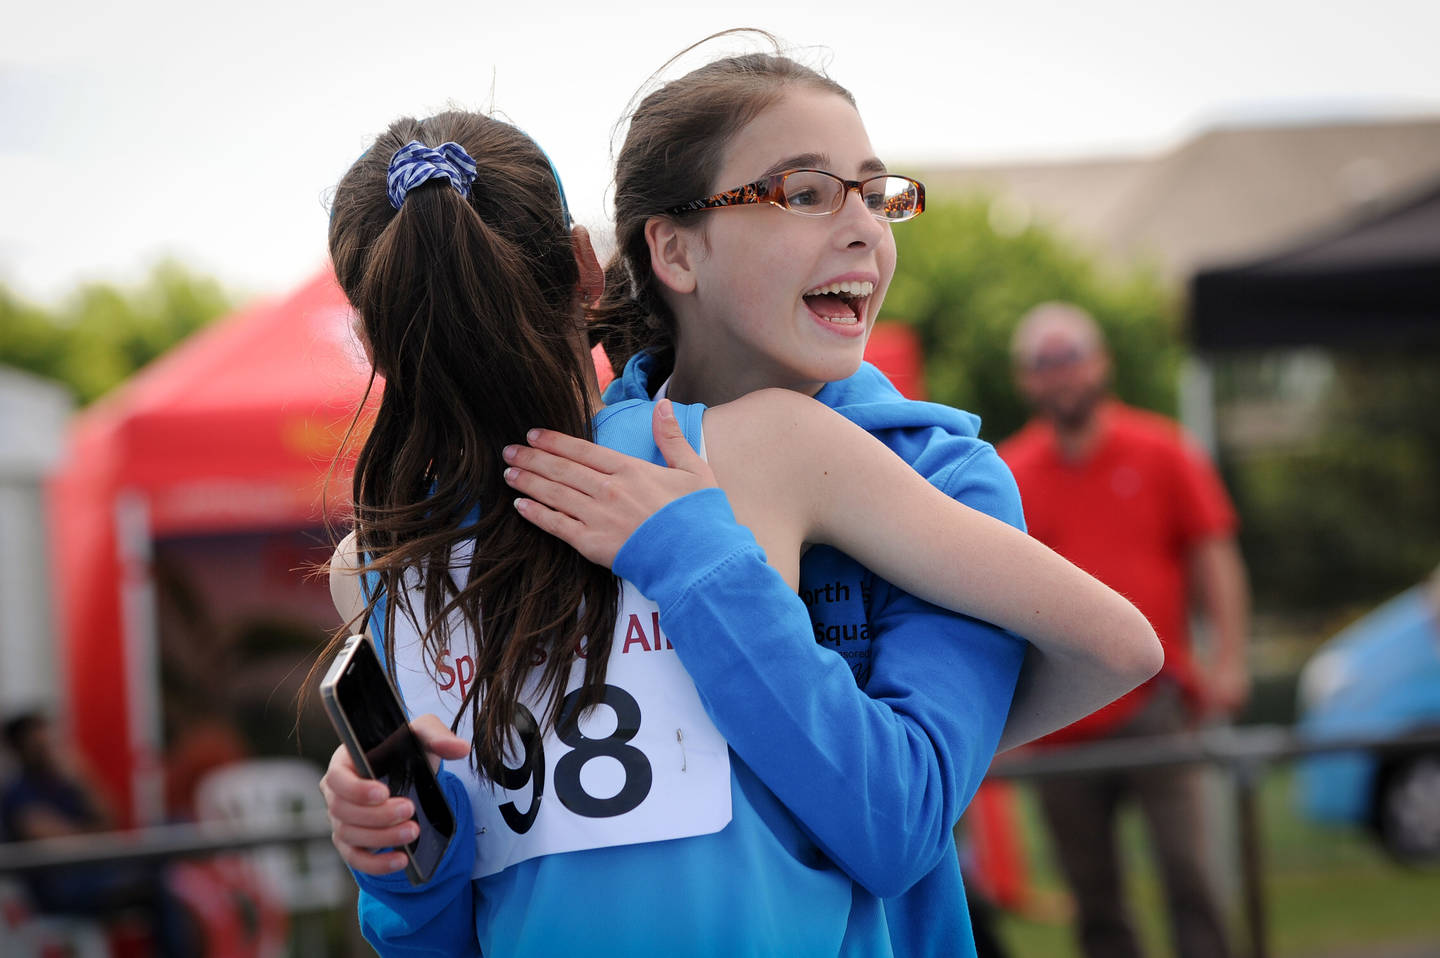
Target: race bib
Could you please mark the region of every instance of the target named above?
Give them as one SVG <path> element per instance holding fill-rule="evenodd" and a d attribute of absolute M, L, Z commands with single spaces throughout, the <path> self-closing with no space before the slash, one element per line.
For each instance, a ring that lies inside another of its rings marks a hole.
<path fill-rule="evenodd" d="M 448 762 L 445 768 L 463 779 L 475 816 L 476 866 L 472 877 L 481 878 L 540 855 L 695 836 L 717 832 L 732 819 L 728 746 L 703 709 L 696 688 L 660 627 L 658 608 L 624 582 L 601 705 L 583 713 L 578 707 L 584 660 L 574 663 L 559 721 L 542 736 L 537 725 L 545 707 L 533 677 L 523 693 L 506 769 L 492 782 L 463 762 Z M 427 667 L 415 628 L 396 615 L 396 682 L 412 716 L 432 711 L 447 722 L 456 715 L 475 675 L 467 630 L 451 627 L 452 648 Z M 472 737 L 468 707 L 456 729 L 462 739 Z"/>

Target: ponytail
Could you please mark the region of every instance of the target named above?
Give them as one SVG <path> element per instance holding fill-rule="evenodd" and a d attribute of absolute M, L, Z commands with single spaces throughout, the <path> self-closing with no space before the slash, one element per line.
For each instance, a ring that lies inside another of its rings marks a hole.
<path fill-rule="evenodd" d="M 584 702 L 598 702 L 617 607 L 618 585 L 612 574 L 528 523 L 511 508 L 501 451 L 539 424 L 591 439 L 590 358 L 578 348 L 577 270 L 556 179 L 542 151 L 510 125 L 476 114 L 447 113 L 423 121 L 399 120 L 351 170 L 337 188 L 329 238 L 337 276 L 357 314 L 385 391 L 355 466 L 353 494 L 358 544 L 366 570 L 378 573 L 381 587 L 368 597 L 367 619 L 385 595 L 385 659 L 394 673 L 394 619 L 403 614 L 417 623 L 431 669 L 449 649 L 452 622 L 463 622 L 474 642 L 475 680 L 461 709 L 471 712 L 475 759 L 491 777 L 503 765 L 523 686 L 539 660 L 547 703 L 541 722 L 554 721 L 582 639 L 587 648 Z M 407 184 L 397 210 L 387 191 L 388 163 L 409 142 L 436 145 L 451 141 L 476 162 L 474 179 L 466 196 L 448 174 Z M 406 597 L 419 597 L 420 608 L 406 607 Z"/>

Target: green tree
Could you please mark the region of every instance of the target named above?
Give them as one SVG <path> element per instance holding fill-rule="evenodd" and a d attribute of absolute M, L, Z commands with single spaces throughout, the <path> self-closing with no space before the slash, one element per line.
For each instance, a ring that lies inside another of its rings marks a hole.
<path fill-rule="evenodd" d="M 1440 403 L 1440 377 L 1435 376 L 1433 355 L 1379 353 L 1329 354 L 1335 375 L 1318 407 L 1317 426 L 1296 439 L 1232 453 L 1226 460 L 1226 472 L 1242 518 L 1241 537 L 1259 609 L 1326 622 L 1338 612 L 1354 613 L 1419 581 L 1440 561 L 1440 419 L 1434 411 Z M 1268 358 L 1236 356 L 1218 363 L 1217 389 L 1223 417 L 1234 394 L 1245 392 L 1236 382 Z"/>
<path fill-rule="evenodd" d="M 915 327 L 921 339 L 931 399 L 981 414 L 986 438 L 995 441 L 1015 432 L 1028 416 L 1012 382 L 1009 343 L 1015 324 L 1028 309 L 1047 300 L 1065 300 L 1089 310 L 1105 331 L 1115 360 L 1115 389 L 1126 402 L 1174 414 L 1181 348 L 1177 332 L 1177 301 L 1154 272 L 1136 267 L 1123 273 L 1103 268 L 1097 258 L 1045 228 L 1033 225 L 999 232 L 992 223 L 991 204 L 985 197 L 934 203 L 916 220 L 894 228 L 900 262 L 885 304 L 885 314 Z"/>
<path fill-rule="evenodd" d="M 1245 354 L 1213 357 L 1222 437 L 1219 461 L 1241 517 L 1241 539 L 1258 608 L 1307 624 L 1373 604 L 1419 580 L 1440 558 L 1440 419 L 1440 384 L 1430 355 L 1330 354 L 1334 375 L 1317 401 L 1321 427 L 1288 437 L 1270 402 L 1285 393 L 1264 371 L 1276 366 L 1273 356 Z M 898 269 L 885 303 L 885 315 L 913 326 L 921 338 L 931 399 L 981 414 L 984 438 L 997 442 L 1020 428 L 1028 414 L 1013 384 L 1008 344 L 1017 321 L 1033 305 L 1050 300 L 1070 301 L 1088 310 L 1104 329 L 1114 361 L 1114 391 L 1128 402 L 1174 416 L 1179 366 L 1185 351 L 1180 332 L 1180 294 L 1145 267 L 1122 268 L 1040 226 L 1012 228 L 985 197 L 934 202 L 924 215 L 893 230 L 899 250 Z M 1227 413 L 1248 402 L 1275 435 L 1258 446 L 1224 446 Z"/>
<path fill-rule="evenodd" d="M 109 390 L 182 339 L 233 308 L 233 300 L 214 279 L 195 274 L 176 262 L 166 261 L 156 265 L 142 283 L 130 288 L 104 283 L 85 283 L 50 310 L 26 302 L 0 284 L 0 362 L 66 383 L 82 403 L 88 403 Z"/>

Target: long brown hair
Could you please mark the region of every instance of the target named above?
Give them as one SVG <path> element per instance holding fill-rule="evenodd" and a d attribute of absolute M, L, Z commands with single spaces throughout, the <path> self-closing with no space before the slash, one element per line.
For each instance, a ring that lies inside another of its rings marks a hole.
<path fill-rule="evenodd" d="M 615 161 L 615 254 L 606 271 L 604 295 L 591 312 L 592 329 L 617 370 L 633 354 L 647 350 L 657 354 L 656 376 L 664 378 L 673 367 L 678 332 L 673 314 L 659 293 L 644 232 L 648 218 L 714 191 L 739 185 L 713 183 L 731 137 L 782 96 L 790 85 L 805 84 L 855 101 L 847 89 L 816 70 L 778 53 L 779 43 L 771 34 L 755 30 L 731 30 L 710 36 L 673 57 L 656 75 L 681 57 L 719 37 L 750 33 L 765 40 L 778 52 L 745 54 L 718 59 L 667 83 L 645 96 L 629 116 L 627 134 Z"/>
<path fill-rule="evenodd" d="M 540 723 L 555 721 L 572 665 L 585 642 L 584 704 L 599 701 L 617 607 L 618 584 L 613 575 L 523 520 L 509 505 L 514 495 L 503 480 L 502 449 L 538 424 L 591 439 L 590 356 L 577 345 L 579 275 L 557 181 L 543 151 L 519 129 L 482 115 L 451 111 L 422 120 L 398 119 L 349 170 L 336 188 L 329 233 L 329 248 L 338 280 L 355 311 L 384 392 L 355 466 L 353 491 L 358 547 L 366 571 L 378 574 L 378 588 L 368 591 L 364 623 L 384 598 L 384 656 L 394 675 L 394 624 L 403 614 L 419 628 L 431 667 L 448 648 L 457 621 L 474 637 L 475 681 L 465 700 L 473 721 L 474 758 L 492 778 L 504 760 L 522 686 L 540 661 L 548 705 Z M 479 168 L 467 199 L 442 176 L 410 189 L 398 211 L 386 196 L 389 159 L 412 140 L 434 147 L 453 140 L 473 158 Z M 419 595 L 419 609 L 405 601 Z"/>

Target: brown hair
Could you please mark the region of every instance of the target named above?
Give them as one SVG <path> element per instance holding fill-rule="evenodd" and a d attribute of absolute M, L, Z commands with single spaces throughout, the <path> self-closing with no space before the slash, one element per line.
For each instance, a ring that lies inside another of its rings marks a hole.
<path fill-rule="evenodd" d="M 634 353 L 649 349 L 658 356 L 654 375 L 664 377 L 673 367 L 678 332 L 673 315 L 659 293 L 644 232 L 647 219 L 666 210 L 735 184 L 713 183 L 730 138 L 780 98 L 789 85 L 806 84 L 841 96 L 854 105 L 850 92 L 820 72 L 777 53 L 750 53 L 716 60 L 654 90 L 630 114 L 628 131 L 615 163 L 615 255 L 607 268 L 605 291 L 599 303 L 590 310 L 592 328 L 617 370 Z M 657 74 L 693 49 L 718 37 L 741 33 L 758 34 L 779 50 L 778 40 L 763 31 L 741 30 L 715 34 L 676 55 Z"/>
<path fill-rule="evenodd" d="M 465 699 L 473 721 L 474 758 L 493 779 L 503 763 L 524 682 L 539 661 L 548 704 L 540 724 L 554 721 L 583 639 L 587 648 L 583 703 L 598 702 L 616 616 L 618 585 L 613 575 L 528 523 L 509 506 L 513 494 L 503 480 L 502 448 L 539 424 L 591 439 L 590 356 L 579 344 L 578 271 L 557 183 L 544 152 L 516 128 L 482 115 L 452 111 L 423 120 L 397 120 L 345 174 L 335 193 L 328 239 L 336 277 L 359 318 L 376 374 L 384 377 L 383 395 L 356 463 L 353 486 L 357 546 L 366 570 L 378 574 L 379 589 L 370 590 L 362 623 L 385 601 L 384 656 L 394 676 L 394 622 L 403 614 L 419 628 L 430 664 L 448 648 L 452 623 L 463 622 L 475 643 L 475 680 Z M 456 141 L 479 166 L 468 199 L 441 176 L 413 188 L 396 211 L 386 194 L 389 159 L 413 139 L 431 147 Z M 422 608 L 412 610 L 401 597 L 420 595 Z M 473 553 L 457 563 L 466 542 L 473 542 Z"/>

